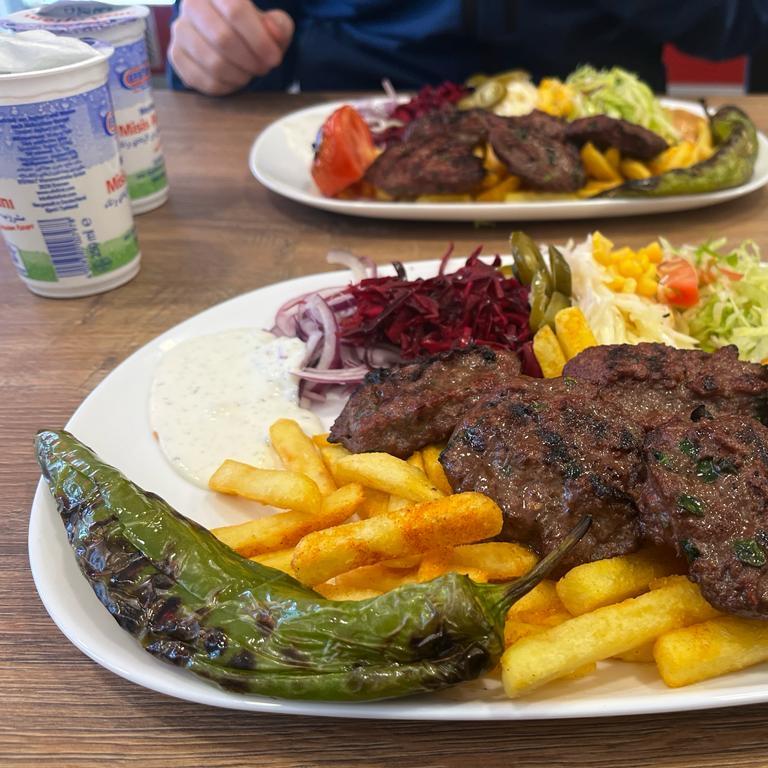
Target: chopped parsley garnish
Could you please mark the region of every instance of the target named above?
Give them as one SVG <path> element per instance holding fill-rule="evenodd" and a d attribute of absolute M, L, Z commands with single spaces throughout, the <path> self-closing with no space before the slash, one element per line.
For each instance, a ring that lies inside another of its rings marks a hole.
<path fill-rule="evenodd" d="M 733 550 L 740 562 L 753 567 L 763 567 L 768 561 L 765 551 L 761 547 L 754 539 L 739 539 L 732 542 Z"/>
<path fill-rule="evenodd" d="M 662 466 L 666 468 L 671 467 L 671 460 L 668 454 L 666 454 L 660 451 L 654 451 L 653 454 L 654 459 Z"/>
<path fill-rule="evenodd" d="M 679 448 L 681 452 L 693 459 L 697 457 L 698 452 L 693 442 L 687 438 L 685 438 L 679 442 Z"/>
<path fill-rule="evenodd" d="M 700 518 L 704 516 L 704 506 L 700 499 L 697 498 L 688 494 L 681 494 L 677 500 L 677 505 L 679 509 L 690 515 Z"/>
<path fill-rule="evenodd" d="M 720 477 L 726 474 L 736 474 L 736 468 L 733 462 L 728 458 L 718 459 L 709 457 L 699 460 L 696 466 L 696 475 L 703 481 L 709 483 L 714 482 Z"/>

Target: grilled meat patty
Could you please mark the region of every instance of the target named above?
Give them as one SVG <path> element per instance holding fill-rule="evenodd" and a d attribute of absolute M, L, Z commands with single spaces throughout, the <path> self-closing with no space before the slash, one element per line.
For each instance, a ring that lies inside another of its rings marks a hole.
<path fill-rule="evenodd" d="M 577 119 L 568 124 L 565 133 L 566 139 L 580 146 L 588 142 L 595 144 L 600 149 L 616 146 L 622 154 L 643 160 L 649 160 L 668 148 L 667 142 L 659 135 L 639 125 L 604 115 L 594 116 Z"/>
<path fill-rule="evenodd" d="M 404 134 L 404 142 L 429 140 L 438 137 L 449 136 L 460 143 L 477 144 L 486 139 L 488 131 L 487 117 L 490 113 L 477 109 L 470 110 L 443 109 L 430 112 L 408 124 Z"/>
<path fill-rule="evenodd" d="M 674 416 L 697 419 L 707 414 L 733 414 L 748 415 L 768 423 L 768 367 L 739 361 L 737 347 L 729 346 L 712 353 L 695 350 L 681 350 L 655 343 L 644 343 L 636 345 L 607 345 L 588 348 L 567 363 L 562 375 L 599 385 L 602 398 L 620 404 L 648 429 L 653 429 L 665 420 Z"/>
<path fill-rule="evenodd" d="M 648 434 L 645 443 L 647 478 L 638 497 L 641 525 L 645 537 L 655 542 L 672 545 L 689 561 L 689 578 L 698 583 L 705 598 L 715 607 L 732 614 L 761 618 L 768 618 L 768 429 L 750 417 L 719 416 L 694 423 L 684 419 L 673 419 Z"/>
<path fill-rule="evenodd" d="M 365 179 L 376 187 L 395 197 L 414 197 L 425 194 L 455 194 L 468 193 L 477 189 L 485 174 L 482 160 L 473 154 L 473 144 L 447 134 L 412 140 L 392 145 L 379 155 L 365 173 Z"/>
<path fill-rule="evenodd" d="M 578 152 L 574 145 L 534 131 L 527 125 L 515 122 L 511 119 L 503 122 L 499 121 L 492 123 L 488 139 L 496 155 L 507 167 L 511 173 L 518 176 L 536 189 L 561 192 L 575 191 L 586 183 L 586 174 Z"/>
<path fill-rule="evenodd" d="M 330 441 L 339 442 L 353 452 L 384 451 L 402 458 L 431 443 L 445 442 L 463 414 L 485 396 L 519 373 L 520 363 L 516 354 L 506 351 L 494 351 L 487 347 L 475 346 L 436 355 L 410 364 L 372 371 L 352 395 L 330 430 Z"/>
<path fill-rule="evenodd" d="M 475 490 L 486 494 L 497 502 L 504 513 L 504 525 L 500 538 L 527 543 L 542 555 L 551 551 L 585 514 L 593 517 L 591 529 L 560 565 L 562 571 L 580 563 L 632 552 L 640 544 L 640 529 L 631 492 L 642 476 L 643 430 L 629 421 L 618 407 L 598 401 L 594 387 L 571 380 L 545 380 L 520 377 L 510 386 L 493 394 L 465 414 L 439 458 L 454 491 Z"/>

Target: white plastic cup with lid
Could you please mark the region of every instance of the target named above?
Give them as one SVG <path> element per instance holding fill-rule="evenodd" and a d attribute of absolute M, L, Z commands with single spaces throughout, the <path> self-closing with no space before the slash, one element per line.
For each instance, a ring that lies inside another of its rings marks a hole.
<path fill-rule="evenodd" d="M 140 253 L 117 142 L 112 100 L 107 84 L 112 48 L 98 43 L 91 49 L 83 43 L 79 62 L 70 55 L 60 58 L 71 63 L 36 70 L 34 63 L 36 38 L 55 55 L 55 37 L 43 31 L 15 35 L 0 35 L 0 54 L 4 44 L 15 65 L 0 76 L 0 229 L 20 277 L 32 292 L 46 297 L 73 298 L 102 292 L 124 284 L 138 273 Z M 27 69 L 19 63 L 24 53 L 21 40 L 27 35 L 31 60 Z"/>
<path fill-rule="evenodd" d="M 151 85 L 151 75 L 146 44 L 146 19 L 150 11 L 144 6 L 118 7 L 101 2 L 61 0 L 53 4 L 17 12 L 0 21 L 3 26 L 16 31 L 44 29 L 55 34 L 89 40 L 96 39 L 111 46 L 115 49 L 110 64 L 109 85 L 114 105 L 118 140 L 134 215 L 156 209 L 168 199 L 169 189 Z"/>

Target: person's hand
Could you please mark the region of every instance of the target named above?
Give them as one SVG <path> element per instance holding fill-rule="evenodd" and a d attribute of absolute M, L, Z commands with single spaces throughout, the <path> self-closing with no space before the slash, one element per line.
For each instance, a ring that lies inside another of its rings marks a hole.
<path fill-rule="evenodd" d="M 253 77 L 265 74 L 280 63 L 293 35 L 294 25 L 290 16 L 282 10 L 261 11 L 249 0 L 183 0 L 180 13 L 171 29 L 171 39 L 168 54 L 171 63 L 185 85 L 208 95 L 222 95 L 233 92 L 247 84 Z"/>

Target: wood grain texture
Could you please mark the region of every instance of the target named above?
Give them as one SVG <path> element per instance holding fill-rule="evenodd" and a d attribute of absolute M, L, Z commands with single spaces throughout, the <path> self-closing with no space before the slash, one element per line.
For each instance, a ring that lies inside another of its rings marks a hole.
<path fill-rule="evenodd" d="M 476 229 L 467 224 L 367 221 L 307 209 L 269 194 L 249 176 L 246 153 L 259 130 L 280 115 L 318 100 L 317 96 L 245 96 L 217 101 L 187 94 L 156 94 L 172 190 L 166 206 L 137 218 L 144 263 L 136 280 L 118 290 L 86 299 L 58 301 L 33 297 L 17 279 L 4 248 L 0 244 L 0 432 L 3 535 L 0 539 L 0 756 L 1 766 L 52 766 L 78 768 L 133 765 L 146 768 L 263 766 L 267 768 L 353 766 L 553 766 L 766 766 L 765 705 L 686 714 L 565 721 L 467 724 L 346 721 L 228 712 L 176 701 L 137 687 L 100 668 L 71 646 L 48 618 L 32 584 L 25 550 L 28 513 L 38 474 L 32 455 L 32 438 L 38 427 L 63 425 L 80 402 L 107 373 L 140 346 L 178 322 L 215 303 L 275 281 L 327 269 L 323 256 L 330 247 L 349 248 L 381 262 L 439 257 L 449 241 L 456 243 L 458 255 L 481 243 L 490 251 L 505 251 L 510 224 Z M 617 242 L 637 246 L 660 234 L 677 243 L 719 236 L 754 239 L 768 252 L 768 189 L 742 200 L 697 212 L 601 221 L 533 223 L 525 228 L 534 236 L 554 240 L 579 239 L 597 227 Z M 764 131 L 768 130 L 768 97 L 738 98 Z"/>

